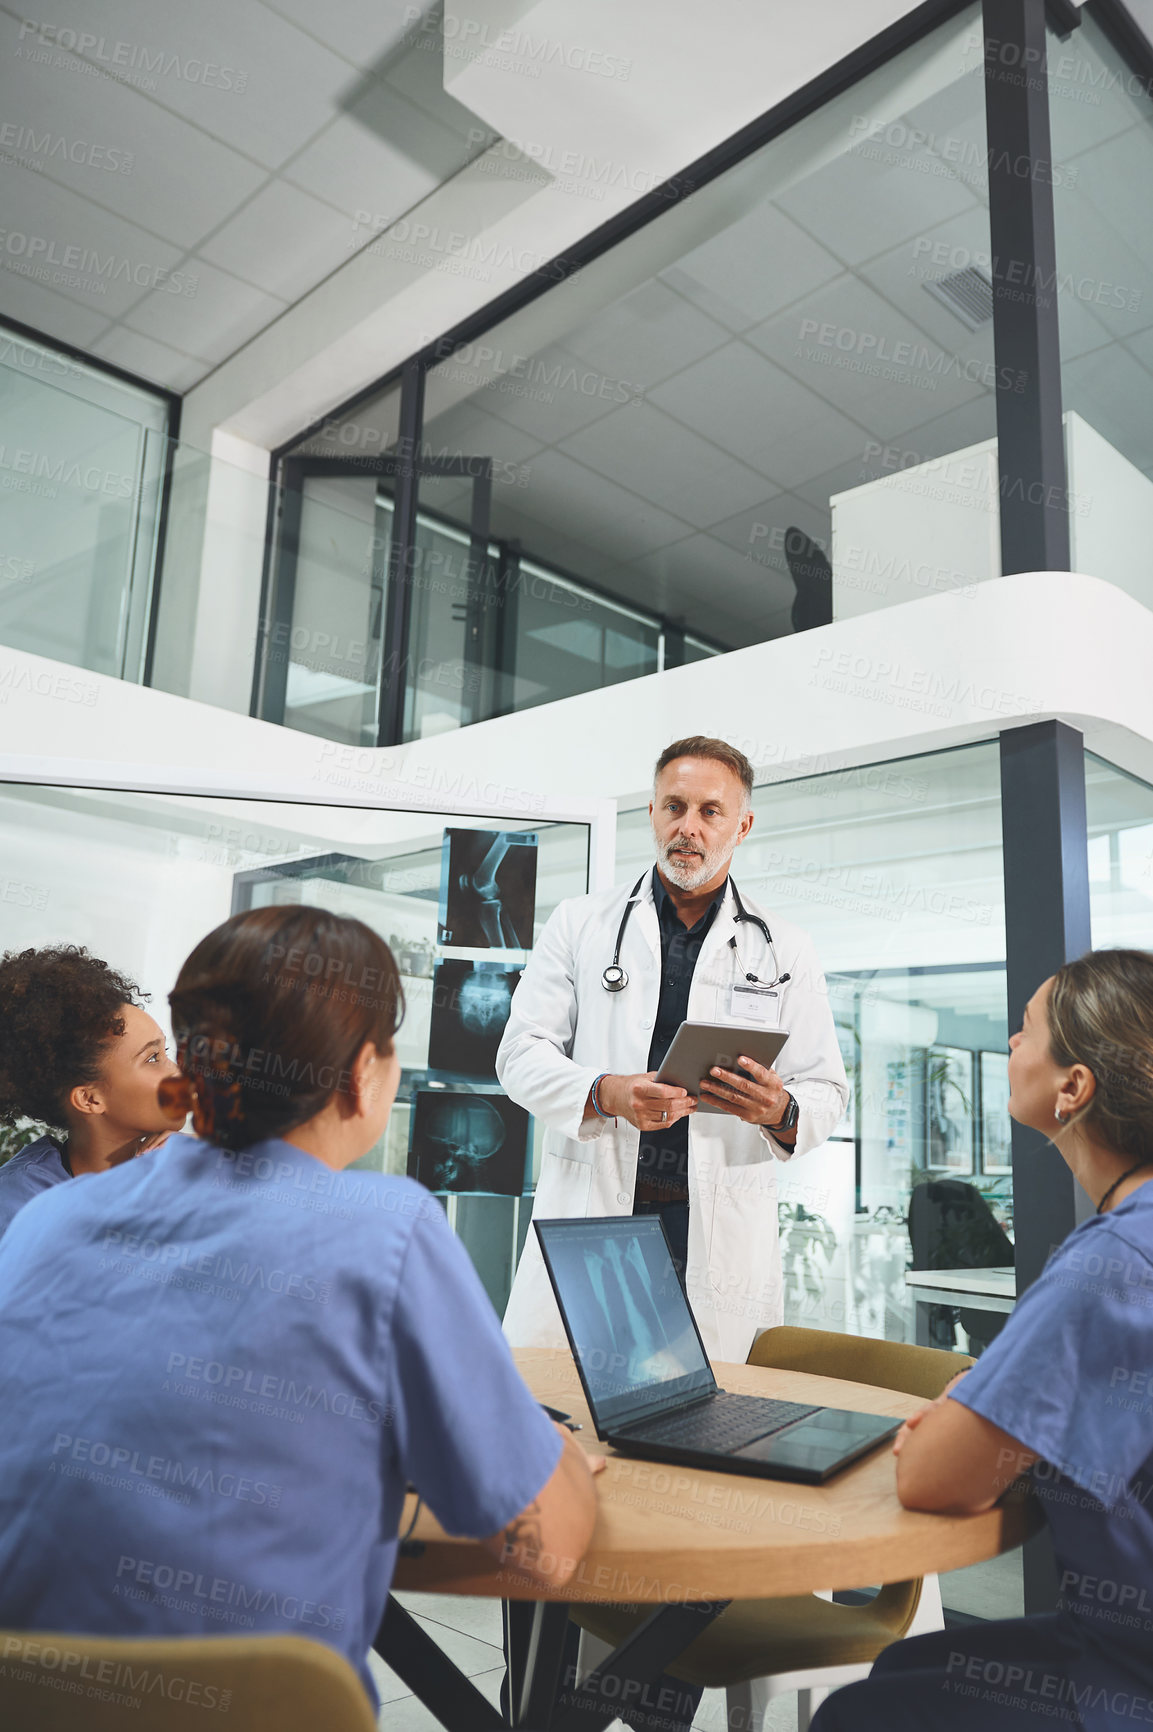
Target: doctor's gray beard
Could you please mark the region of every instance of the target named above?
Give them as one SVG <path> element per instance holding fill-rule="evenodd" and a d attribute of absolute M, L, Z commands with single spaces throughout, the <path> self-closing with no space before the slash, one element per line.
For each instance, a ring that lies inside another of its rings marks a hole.
<path fill-rule="evenodd" d="M 736 827 L 733 836 L 713 849 L 698 854 L 695 865 L 688 869 L 680 863 L 669 859 L 669 851 L 677 845 L 677 838 L 667 845 L 658 838 L 654 825 L 652 833 L 658 866 L 678 889 L 688 892 L 694 891 L 706 883 L 722 869 L 730 858 L 735 845 Z"/>

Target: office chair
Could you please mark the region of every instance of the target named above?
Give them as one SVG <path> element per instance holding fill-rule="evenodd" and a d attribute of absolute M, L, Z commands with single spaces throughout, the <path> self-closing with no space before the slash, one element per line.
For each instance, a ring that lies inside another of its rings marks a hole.
<path fill-rule="evenodd" d="M 786 562 L 796 589 L 791 615 L 794 633 L 831 623 L 833 615 L 832 604 L 832 569 L 828 559 L 818 544 L 797 527 L 791 526 L 786 531 L 784 543 Z"/>
<path fill-rule="evenodd" d="M 0 1631 L 0 1725 L 21 1732 L 174 1732 L 204 1732 L 212 1725 L 252 1732 L 375 1732 L 376 1718 L 363 1685 L 344 1657 L 322 1644 L 294 1636 L 201 1637 L 128 1640 L 54 1632 Z"/>
<path fill-rule="evenodd" d="M 972 1185 L 961 1180 L 944 1178 L 916 1184 L 911 1194 L 907 1222 L 915 1270 L 948 1269 L 974 1269 L 1011 1266 L 1015 1260 L 1013 1243 L 996 1219 L 985 1197 Z M 1005 1325 L 1005 1315 L 961 1306 L 960 1321 L 967 1334 L 985 1348 Z M 946 1345 L 944 1331 L 951 1347 L 954 1307 L 934 1306 L 930 1308 L 930 1326 L 936 1346 Z"/>

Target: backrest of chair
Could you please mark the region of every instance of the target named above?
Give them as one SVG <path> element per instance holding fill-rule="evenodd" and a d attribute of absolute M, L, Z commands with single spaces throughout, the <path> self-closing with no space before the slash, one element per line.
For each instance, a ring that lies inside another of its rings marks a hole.
<path fill-rule="evenodd" d="M 764 1331 L 754 1342 L 747 1359 L 750 1365 L 807 1372 L 889 1389 L 934 1400 L 956 1374 L 976 1363 L 967 1355 L 872 1338 L 791 1326 L 781 1326 Z"/>
<path fill-rule="evenodd" d="M 204 1732 L 209 1725 L 254 1732 L 373 1732 L 377 1722 L 362 1684 L 344 1657 L 320 1644 L 294 1635 L 132 1640 L 55 1633 L 0 1631 L 0 1726 L 23 1732 L 125 1732 Z"/>
<path fill-rule="evenodd" d="M 958 1179 L 935 1179 L 916 1185 L 911 1194 L 907 1220 L 914 1270 L 1010 1266 L 1014 1261 L 1014 1247 L 983 1195 L 973 1185 Z"/>

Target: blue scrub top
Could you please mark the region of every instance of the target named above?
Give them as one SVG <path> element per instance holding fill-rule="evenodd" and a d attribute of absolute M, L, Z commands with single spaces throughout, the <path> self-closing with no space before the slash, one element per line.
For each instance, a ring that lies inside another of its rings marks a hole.
<path fill-rule="evenodd" d="M 1078 1710 L 1088 1732 L 1124 1724 L 1153 1724 L 1153 1183 L 1145 1183 L 1108 1214 L 1082 1222 L 1052 1255 L 1042 1275 L 1017 1302 L 1013 1315 L 952 1396 L 1042 1457 L 1032 1470 L 1033 1487 L 1044 1505 L 1056 1553 L 1063 1620 L 1083 1651 L 1061 1700 Z"/>
<path fill-rule="evenodd" d="M 0 1238 L 4 1234 L 18 1212 L 37 1195 L 73 1176 L 64 1163 L 60 1146 L 48 1136 L 42 1136 L 16 1152 L 0 1169 Z"/>
<path fill-rule="evenodd" d="M 375 1700 L 365 1656 L 381 1620 L 394 1567 L 406 1479 L 414 1483 L 448 1532 L 479 1537 L 498 1531 L 536 1497 L 558 1463 L 562 1440 L 519 1378 L 489 1299 L 437 1202 L 416 1182 L 367 1172 L 334 1172 L 292 1145 L 273 1138 L 236 1155 L 183 1138 L 101 1176 L 100 1183 L 58 1186 L 23 1209 L 0 1245 L 0 1625 L 124 1636 L 290 1633 L 324 1641 L 348 1657 Z"/>

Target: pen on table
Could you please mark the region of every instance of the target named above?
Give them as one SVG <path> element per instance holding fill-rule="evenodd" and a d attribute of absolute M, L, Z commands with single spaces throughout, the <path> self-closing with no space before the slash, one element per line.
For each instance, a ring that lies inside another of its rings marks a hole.
<path fill-rule="evenodd" d="M 544 1412 L 553 1420 L 573 1432 L 579 1431 L 583 1429 L 581 1424 L 573 1420 L 571 1415 L 542 1402 L 539 1404 Z"/>

